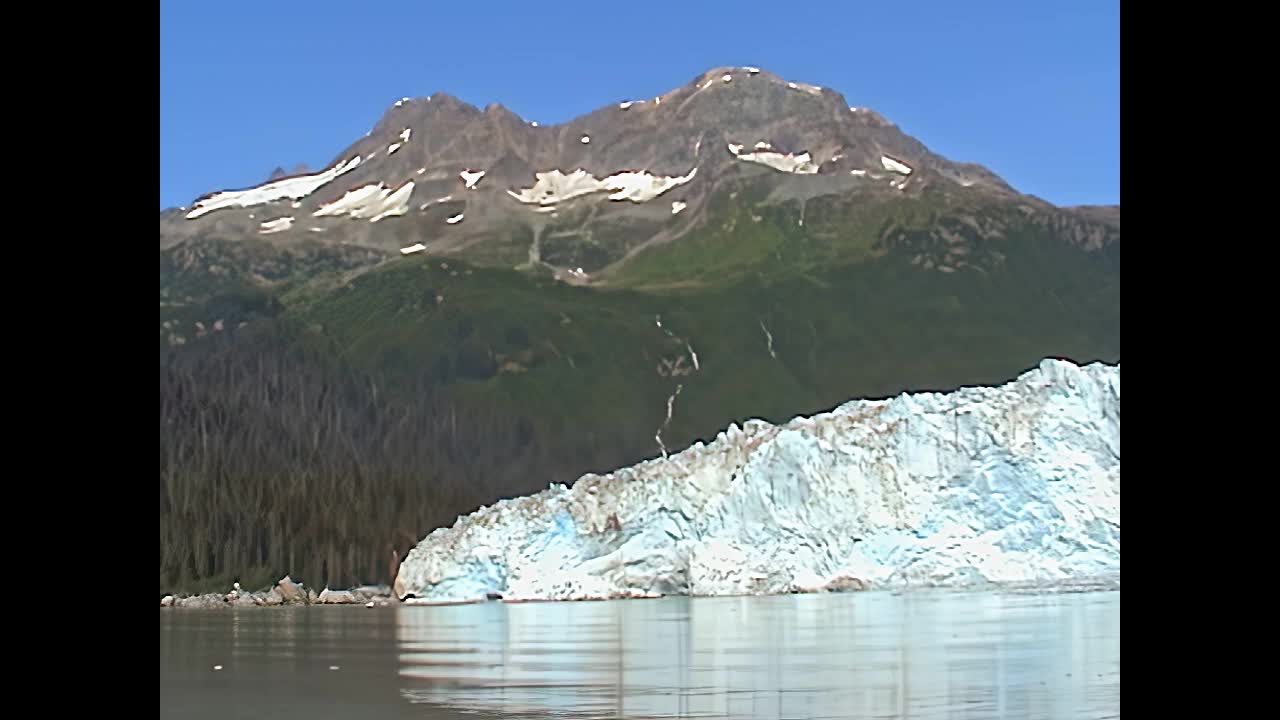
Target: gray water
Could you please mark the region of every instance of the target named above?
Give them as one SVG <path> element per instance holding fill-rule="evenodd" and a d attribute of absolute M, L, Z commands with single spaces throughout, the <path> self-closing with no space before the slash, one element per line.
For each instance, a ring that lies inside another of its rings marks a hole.
<path fill-rule="evenodd" d="M 883 592 L 742 598 L 679 598 L 601 602 L 379 608 L 329 607 L 202 611 L 161 609 L 161 716 L 177 718 L 441 718 L 470 717 L 653 718 L 949 718 L 1118 718 L 1120 697 L 1120 592 L 1066 594 L 960 593 L 931 591 L 898 594 Z"/>

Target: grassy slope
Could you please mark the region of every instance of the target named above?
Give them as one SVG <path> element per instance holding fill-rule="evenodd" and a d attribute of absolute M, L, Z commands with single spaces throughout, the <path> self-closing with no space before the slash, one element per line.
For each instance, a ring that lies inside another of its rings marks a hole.
<path fill-rule="evenodd" d="M 827 408 L 853 397 L 883 396 L 909 389 L 947 389 L 961 384 L 1001 382 L 1050 354 L 1085 361 L 1119 357 L 1119 265 L 1101 253 L 1083 253 L 1029 226 L 1003 239 L 983 241 L 982 252 L 1001 256 L 1000 270 L 925 271 L 911 264 L 907 250 L 873 250 L 874 238 L 865 232 L 845 245 L 807 235 L 789 221 L 796 207 L 753 212 L 769 216 L 757 223 L 742 217 L 754 211 L 741 208 L 716 230 L 642 255 L 614 277 L 621 289 L 580 288 L 509 270 L 472 268 L 455 261 L 416 257 L 394 262 L 358 278 L 351 286 L 291 312 L 307 323 L 319 324 L 350 361 L 389 375 L 430 373 L 447 363 L 453 371 L 443 379 L 461 393 L 497 397 L 517 408 L 535 408 L 545 422 L 573 425 L 619 424 L 651 434 L 664 415 L 666 398 L 678 383 L 684 385 L 666 444 L 680 445 L 715 434 L 729 422 L 755 416 L 775 420 Z M 459 346 L 468 344 L 494 355 L 498 364 L 512 358 L 525 370 L 484 379 L 459 377 Z M 658 360 L 689 353 L 655 326 L 655 316 L 698 354 L 701 371 L 675 380 L 657 375 Z M 653 277 L 689 280 L 696 285 L 678 290 L 641 291 Z M 769 355 L 763 324 L 773 334 L 776 359 Z M 927 217 L 926 209 L 911 207 L 908 217 Z"/>

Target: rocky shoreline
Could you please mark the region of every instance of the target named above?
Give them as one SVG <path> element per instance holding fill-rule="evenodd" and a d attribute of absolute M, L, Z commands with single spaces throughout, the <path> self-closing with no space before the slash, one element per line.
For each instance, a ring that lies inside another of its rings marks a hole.
<path fill-rule="evenodd" d="M 209 593 L 201 595 L 180 596 L 166 595 L 161 598 L 160 607 L 165 608 L 204 609 L 328 605 L 363 605 L 368 608 L 385 607 L 399 603 L 392 594 L 390 587 L 385 585 L 365 586 L 344 590 L 323 589 L 319 593 L 287 576 L 267 591 L 245 591 L 237 582 L 228 593 Z"/>
<path fill-rule="evenodd" d="M 477 604 L 494 601 L 513 604 L 549 602 L 573 602 L 662 598 L 667 596 L 660 593 L 622 591 L 603 596 L 591 596 L 561 600 L 507 596 L 493 594 L 483 598 L 447 601 L 411 598 L 397 600 L 388 585 L 363 586 L 346 590 L 324 589 L 318 593 L 286 576 L 268 591 L 248 592 L 237 586 L 225 594 L 213 593 L 185 596 L 166 595 L 161 600 L 161 608 L 209 609 L 327 605 L 363 605 L 367 608 L 388 607 L 393 605 L 438 606 Z M 988 583 L 956 587 L 922 585 L 916 586 L 872 586 L 856 578 L 817 589 L 794 589 L 786 593 L 749 593 L 741 596 L 756 597 L 783 594 L 833 594 L 870 591 L 907 592 L 935 591 L 970 592 L 993 591 L 1002 593 L 1035 595 L 1114 591 L 1120 590 L 1120 575 L 1108 575 L 1043 582 Z M 688 597 L 717 597 L 691 595 Z"/>

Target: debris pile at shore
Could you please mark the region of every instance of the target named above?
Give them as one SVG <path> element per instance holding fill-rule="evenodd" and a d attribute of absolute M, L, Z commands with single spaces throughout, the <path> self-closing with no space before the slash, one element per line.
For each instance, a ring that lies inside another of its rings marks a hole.
<path fill-rule="evenodd" d="M 237 583 L 225 594 L 211 593 L 178 597 L 173 595 L 166 595 L 161 598 L 160 607 L 199 609 L 323 605 L 355 605 L 362 604 L 369 608 L 389 606 L 393 600 L 390 587 L 383 585 L 363 586 L 346 590 L 334 590 L 326 588 L 317 593 L 314 589 L 308 588 L 286 576 L 268 590 L 246 591 Z"/>

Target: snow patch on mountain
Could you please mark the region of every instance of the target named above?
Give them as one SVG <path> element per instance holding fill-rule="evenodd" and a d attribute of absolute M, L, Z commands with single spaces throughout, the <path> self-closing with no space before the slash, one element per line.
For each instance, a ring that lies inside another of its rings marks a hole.
<path fill-rule="evenodd" d="M 624 172 L 609 176 L 602 181 L 604 189 L 610 192 L 609 200 L 629 200 L 633 202 L 645 202 L 690 181 L 696 176 L 697 170 L 695 166 L 687 175 L 675 177 L 656 176 L 644 171 L 636 172 Z"/>
<path fill-rule="evenodd" d="M 387 217 L 403 215 L 408 211 L 410 199 L 415 186 L 413 181 L 408 181 L 394 191 L 381 183 L 367 185 L 350 190 L 337 200 L 322 206 L 313 214 L 317 217 L 336 216 L 348 216 L 355 219 L 369 218 L 371 222 L 376 222 Z"/>
<path fill-rule="evenodd" d="M 884 169 L 905 175 L 911 174 L 913 169 L 900 161 L 888 156 L 882 156 L 881 161 Z"/>
<path fill-rule="evenodd" d="M 742 145 L 730 143 L 728 147 L 729 151 L 739 160 L 761 164 L 779 171 L 796 174 L 816 174 L 819 168 L 817 164 L 813 163 L 810 155 L 807 151 L 798 155 L 785 154 L 771 150 L 764 150 L 763 148 L 772 148 L 771 144 L 762 141 L 756 144 L 758 151 L 742 155 Z"/>
<path fill-rule="evenodd" d="M 481 179 L 486 175 L 486 171 L 480 171 L 462 170 L 459 176 L 463 180 L 465 189 L 474 189 Z"/>
<path fill-rule="evenodd" d="M 522 203 L 549 206 L 577 197 L 600 192 L 609 192 L 610 200 L 628 200 L 639 203 L 651 200 L 674 188 L 689 182 L 696 176 L 696 166 L 687 175 L 676 177 L 656 176 L 644 171 L 626 171 L 599 179 L 580 168 L 567 175 L 558 169 L 535 173 L 536 181 L 533 186 L 516 191 L 508 190 L 509 195 Z"/>
<path fill-rule="evenodd" d="M 270 234 L 287 230 L 293 225 L 294 218 L 287 216 L 273 220 L 264 222 L 260 224 L 260 234 Z"/>
<path fill-rule="evenodd" d="M 815 96 L 821 96 L 822 92 L 822 88 L 814 85 L 803 83 L 788 82 L 788 87 L 791 89 L 800 91 Z"/>
<path fill-rule="evenodd" d="M 358 155 L 348 160 L 320 173 L 287 178 L 245 190 L 218 192 L 196 203 L 185 217 L 190 220 L 214 211 L 234 207 L 247 207 L 264 204 L 287 198 L 296 200 L 307 196 L 360 164 L 362 158 Z"/>
<path fill-rule="evenodd" d="M 498 592 L 508 599 L 578 599 L 660 593 L 706 595 L 783 593 L 877 587 L 973 585 L 987 583 L 1049 583 L 1118 578 L 1120 566 L 1120 367 L 1048 360 L 1004 386 L 965 388 L 952 393 L 905 394 L 886 400 L 849 402 L 831 412 L 774 426 L 754 419 L 676 454 L 604 475 L 583 475 L 571 489 L 560 484 L 535 495 L 499 502 L 431 533 L 405 558 L 396 581 L 397 594 L 435 601 L 470 601 Z"/>

